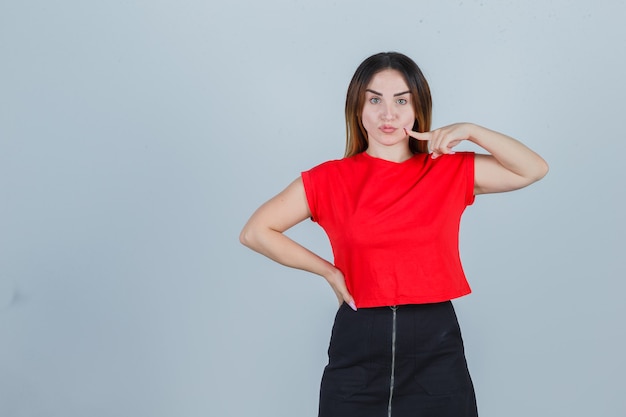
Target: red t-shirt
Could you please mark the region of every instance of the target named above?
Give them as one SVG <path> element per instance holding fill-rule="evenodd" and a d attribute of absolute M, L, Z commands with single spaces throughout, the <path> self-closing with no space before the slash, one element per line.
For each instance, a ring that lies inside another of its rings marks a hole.
<path fill-rule="evenodd" d="M 348 289 L 354 298 L 357 307 L 369 307 L 440 302 L 463 296 L 471 292 L 463 271 L 458 250 L 458 239 L 460 220 L 464 208 L 474 202 L 474 153 L 462 152 L 433 159 L 427 154 L 416 154 L 407 161 L 397 163 L 373 157 L 364 152 L 351 157 L 323 163 L 301 174 L 313 221 L 318 222 L 328 235 L 333 250 L 335 266 L 343 272 Z"/>

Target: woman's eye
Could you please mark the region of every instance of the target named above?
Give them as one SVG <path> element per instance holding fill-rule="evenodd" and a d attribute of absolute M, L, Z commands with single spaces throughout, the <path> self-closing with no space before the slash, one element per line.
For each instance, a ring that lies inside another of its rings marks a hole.
<path fill-rule="evenodd" d="M 400 98 L 402 99 L 398 99 L 397 102 L 399 104 L 403 105 L 407 104 L 408 101 L 406 99 Z"/>
<path fill-rule="evenodd" d="M 379 104 L 381 102 L 380 98 L 376 97 L 373 97 L 369 100 L 371 104 Z"/>

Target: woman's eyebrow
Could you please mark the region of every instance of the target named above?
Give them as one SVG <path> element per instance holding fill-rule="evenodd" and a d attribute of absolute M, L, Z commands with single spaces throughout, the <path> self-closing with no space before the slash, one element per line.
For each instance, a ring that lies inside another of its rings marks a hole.
<path fill-rule="evenodd" d="M 382 96 L 383 94 L 380 93 L 376 91 L 370 89 L 366 89 L 365 91 L 370 92 L 376 95 Z M 393 95 L 395 97 L 410 93 L 410 90 L 405 91 L 400 93 L 397 93 Z"/>

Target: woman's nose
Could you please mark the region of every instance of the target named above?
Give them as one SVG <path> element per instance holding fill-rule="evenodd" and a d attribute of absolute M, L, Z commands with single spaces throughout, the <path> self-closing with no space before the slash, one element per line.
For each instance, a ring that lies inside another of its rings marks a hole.
<path fill-rule="evenodd" d="M 394 112 L 392 106 L 388 105 L 382 106 L 381 117 L 384 120 L 390 120 L 394 118 Z"/>

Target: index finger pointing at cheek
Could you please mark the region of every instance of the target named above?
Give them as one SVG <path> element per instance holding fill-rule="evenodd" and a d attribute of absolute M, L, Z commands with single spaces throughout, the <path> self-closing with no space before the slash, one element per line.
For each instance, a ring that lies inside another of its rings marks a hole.
<path fill-rule="evenodd" d="M 427 141 L 431 139 L 432 135 L 431 132 L 415 132 L 409 129 L 405 128 L 404 127 L 405 132 L 411 137 L 415 138 L 415 139 Z"/>

